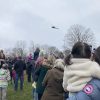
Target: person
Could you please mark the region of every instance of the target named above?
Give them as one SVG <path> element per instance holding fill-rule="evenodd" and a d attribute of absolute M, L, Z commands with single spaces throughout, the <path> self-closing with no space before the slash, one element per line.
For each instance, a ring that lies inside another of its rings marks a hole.
<path fill-rule="evenodd" d="M 2 49 L 0 52 L 0 68 L 1 68 L 5 61 L 5 55 Z"/>
<path fill-rule="evenodd" d="M 76 93 L 82 90 L 83 90 L 83 89 L 89 81 L 90 82 L 95 76 L 95 78 L 99 78 L 100 80 L 100 69 L 99 64 L 93 61 L 91 61 L 91 50 L 89 45 L 85 43 L 79 42 L 78 42 L 73 46 L 72 51 L 71 53 L 72 57 L 69 61 L 70 61 L 69 65 L 67 64 L 64 70 L 63 85 L 65 91 L 69 91 L 69 98 L 73 98 Z M 85 91 L 88 91 L 88 86 L 87 88 L 86 86 L 87 90 Z"/>
<path fill-rule="evenodd" d="M 36 83 L 37 83 L 37 79 L 38 75 L 36 73 L 39 68 L 40 70 L 41 65 L 42 66 L 44 58 L 44 54 L 42 54 L 40 53 L 39 57 L 37 59 L 34 64 L 34 72 L 32 74 L 33 84 Z M 36 90 L 37 89 L 32 86 L 33 88 L 32 92 L 33 96 L 33 100 L 38 100 L 38 94 Z"/>
<path fill-rule="evenodd" d="M 40 50 L 41 49 L 37 48 L 36 49 L 34 53 L 34 57 L 33 58 L 35 62 L 39 56 Z"/>
<path fill-rule="evenodd" d="M 40 53 L 40 49 L 38 48 L 37 47 L 33 55 L 32 64 L 33 68 L 32 66 L 32 78 L 34 82 L 34 74 L 37 67 L 36 66 L 38 61 L 39 63 L 38 59 L 41 59 L 39 57 Z"/>
<path fill-rule="evenodd" d="M 20 90 L 23 90 L 23 86 L 24 78 L 24 70 L 26 69 L 26 65 L 24 61 L 23 61 L 21 56 L 19 56 L 17 61 L 16 62 L 14 66 L 14 70 L 16 71 L 15 84 L 15 88 L 14 88 L 16 92 L 18 89 L 18 81 L 20 78 Z"/>
<path fill-rule="evenodd" d="M 10 79 L 10 73 L 8 69 L 8 65 L 7 64 L 3 64 L 1 69 L 0 70 L 0 100 L 7 100 L 7 92 L 8 82 Z"/>
<path fill-rule="evenodd" d="M 28 59 L 27 64 L 25 65 L 27 65 L 26 69 L 27 73 L 27 81 L 30 82 L 31 82 L 32 69 L 33 66 L 30 59 Z"/>
<path fill-rule="evenodd" d="M 54 67 L 50 70 L 48 71 L 43 81 L 43 85 L 45 86 L 45 89 L 41 100 L 64 100 L 64 91 L 62 85 L 63 79 L 64 65 L 64 61 L 61 59 L 57 59 L 55 62 Z"/>
<path fill-rule="evenodd" d="M 100 79 L 94 78 L 89 82 L 88 81 L 87 85 L 83 88 L 84 89 L 76 93 L 73 97 L 69 97 L 68 100 L 100 100 Z M 94 58 L 93 56 L 94 61 L 96 61 L 100 66 L 100 46 L 95 50 L 94 54 Z"/>
<path fill-rule="evenodd" d="M 38 100 L 41 100 L 41 98 L 43 94 L 45 88 L 42 84 L 44 78 L 48 70 L 50 70 L 52 67 L 52 63 L 51 65 L 49 59 L 48 61 L 48 56 L 44 56 L 43 62 L 41 66 L 42 67 L 40 67 L 36 70 L 35 74 L 37 77 L 38 78 L 34 81 L 37 81 L 36 86 L 36 91 L 38 94 Z"/>

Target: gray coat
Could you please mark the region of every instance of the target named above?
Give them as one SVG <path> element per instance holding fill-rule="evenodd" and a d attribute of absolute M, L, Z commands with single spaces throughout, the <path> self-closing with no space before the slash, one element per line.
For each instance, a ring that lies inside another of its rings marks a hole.
<path fill-rule="evenodd" d="M 94 79 L 88 83 L 87 86 L 88 87 L 86 87 L 81 91 L 75 94 L 74 96 L 70 97 L 68 97 L 70 98 L 66 100 L 100 100 L 100 80 L 96 79 Z"/>

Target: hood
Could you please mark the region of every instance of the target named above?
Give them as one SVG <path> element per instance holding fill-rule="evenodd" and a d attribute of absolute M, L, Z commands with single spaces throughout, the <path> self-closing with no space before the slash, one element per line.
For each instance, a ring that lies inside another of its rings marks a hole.
<path fill-rule="evenodd" d="M 57 59 L 54 64 L 54 68 L 57 67 L 55 68 L 59 68 L 63 70 L 64 70 L 65 65 L 63 59 Z"/>
<path fill-rule="evenodd" d="M 92 60 L 88 59 L 78 58 L 74 58 L 70 60 L 72 61 L 70 62 L 75 63 L 84 63 Z"/>
<path fill-rule="evenodd" d="M 94 62 L 89 59 L 73 59 L 71 60 L 72 64 L 68 66 L 67 66 L 69 70 L 74 70 L 72 71 L 77 70 L 88 70 L 88 67 L 89 69 L 91 65 L 91 67 L 94 66 L 93 63 Z"/>
<path fill-rule="evenodd" d="M 67 77 L 72 77 L 72 76 L 76 77 L 74 76 L 83 77 L 91 77 L 91 73 L 92 73 L 94 72 L 91 70 L 96 68 L 94 67 L 98 67 L 98 64 L 88 59 L 72 59 L 72 62 L 73 64 L 65 67 L 65 69 Z M 92 71 L 93 72 L 91 72 L 91 71 Z"/>

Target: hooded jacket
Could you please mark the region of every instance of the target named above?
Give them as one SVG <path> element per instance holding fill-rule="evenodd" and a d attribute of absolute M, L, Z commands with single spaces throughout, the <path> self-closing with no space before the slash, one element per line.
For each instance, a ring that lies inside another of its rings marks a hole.
<path fill-rule="evenodd" d="M 64 90 L 66 90 L 73 93 L 73 92 L 77 92 L 83 89 L 86 84 L 91 80 L 92 80 L 93 77 L 98 78 L 100 79 L 100 69 L 99 65 L 95 62 L 92 61 L 88 59 L 72 59 L 72 63 L 74 64 L 67 66 L 66 67 L 64 71 L 63 84 Z"/>
<path fill-rule="evenodd" d="M 10 79 L 10 74 L 9 70 L 6 70 L 2 68 L 0 70 L 0 87 L 7 87 L 8 86 L 8 82 Z"/>
<path fill-rule="evenodd" d="M 20 60 L 16 61 L 16 62 L 14 66 L 14 70 L 17 72 L 15 73 L 19 75 L 19 76 L 23 75 L 23 71 L 26 69 L 26 65 L 24 61 Z"/>
<path fill-rule="evenodd" d="M 48 71 L 43 81 L 43 85 L 45 86 L 45 89 L 41 100 L 64 100 L 64 91 L 62 85 L 63 79 L 63 75 L 64 67 L 63 60 L 61 59 L 57 59 L 55 62 L 54 67 L 50 70 Z"/>

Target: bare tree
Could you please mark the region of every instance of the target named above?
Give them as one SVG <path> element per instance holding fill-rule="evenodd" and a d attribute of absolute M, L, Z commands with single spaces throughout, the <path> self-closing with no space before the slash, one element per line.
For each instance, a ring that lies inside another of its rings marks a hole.
<path fill-rule="evenodd" d="M 69 55 L 71 52 L 69 49 L 67 49 L 63 51 L 63 53 L 65 57 Z"/>
<path fill-rule="evenodd" d="M 22 56 L 22 57 L 26 55 L 26 42 L 24 41 L 17 41 L 16 45 L 15 46 L 12 51 L 13 51 L 14 54 L 18 56 Z"/>
<path fill-rule="evenodd" d="M 41 49 L 43 49 L 44 50 L 46 54 L 57 54 L 59 51 L 59 49 L 54 46 L 50 46 L 45 44 L 46 45 L 41 45 Z"/>
<path fill-rule="evenodd" d="M 49 48 L 50 46 L 46 44 L 43 45 L 42 44 L 40 48 L 44 50 L 46 54 L 49 54 Z"/>
<path fill-rule="evenodd" d="M 35 45 L 34 41 L 31 41 L 30 43 L 29 52 L 33 54 L 35 50 Z"/>
<path fill-rule="evenodd" d="M 73 25 L 69 28 L 67 33 L 64 38 L 64 47 L 67 46 L 68 47 L 69 45 L 69 48 L 73 46 L 74 44 L 75 43 L 79 41 L 79 42 L 83 42 L 87 43 L 91 45 L 95 45 L 95 41 L 94 34 L 91 30 L 90 28 L 86 28 L 80 25 L 76 24 L 77 25 Z"/>
<path fill-rule="evenodd" d="M 54 46 L 52 46 L 48 48 L 48 53 L 51 54 L 57 54 L 59 51 L 59 49 Z"/>

